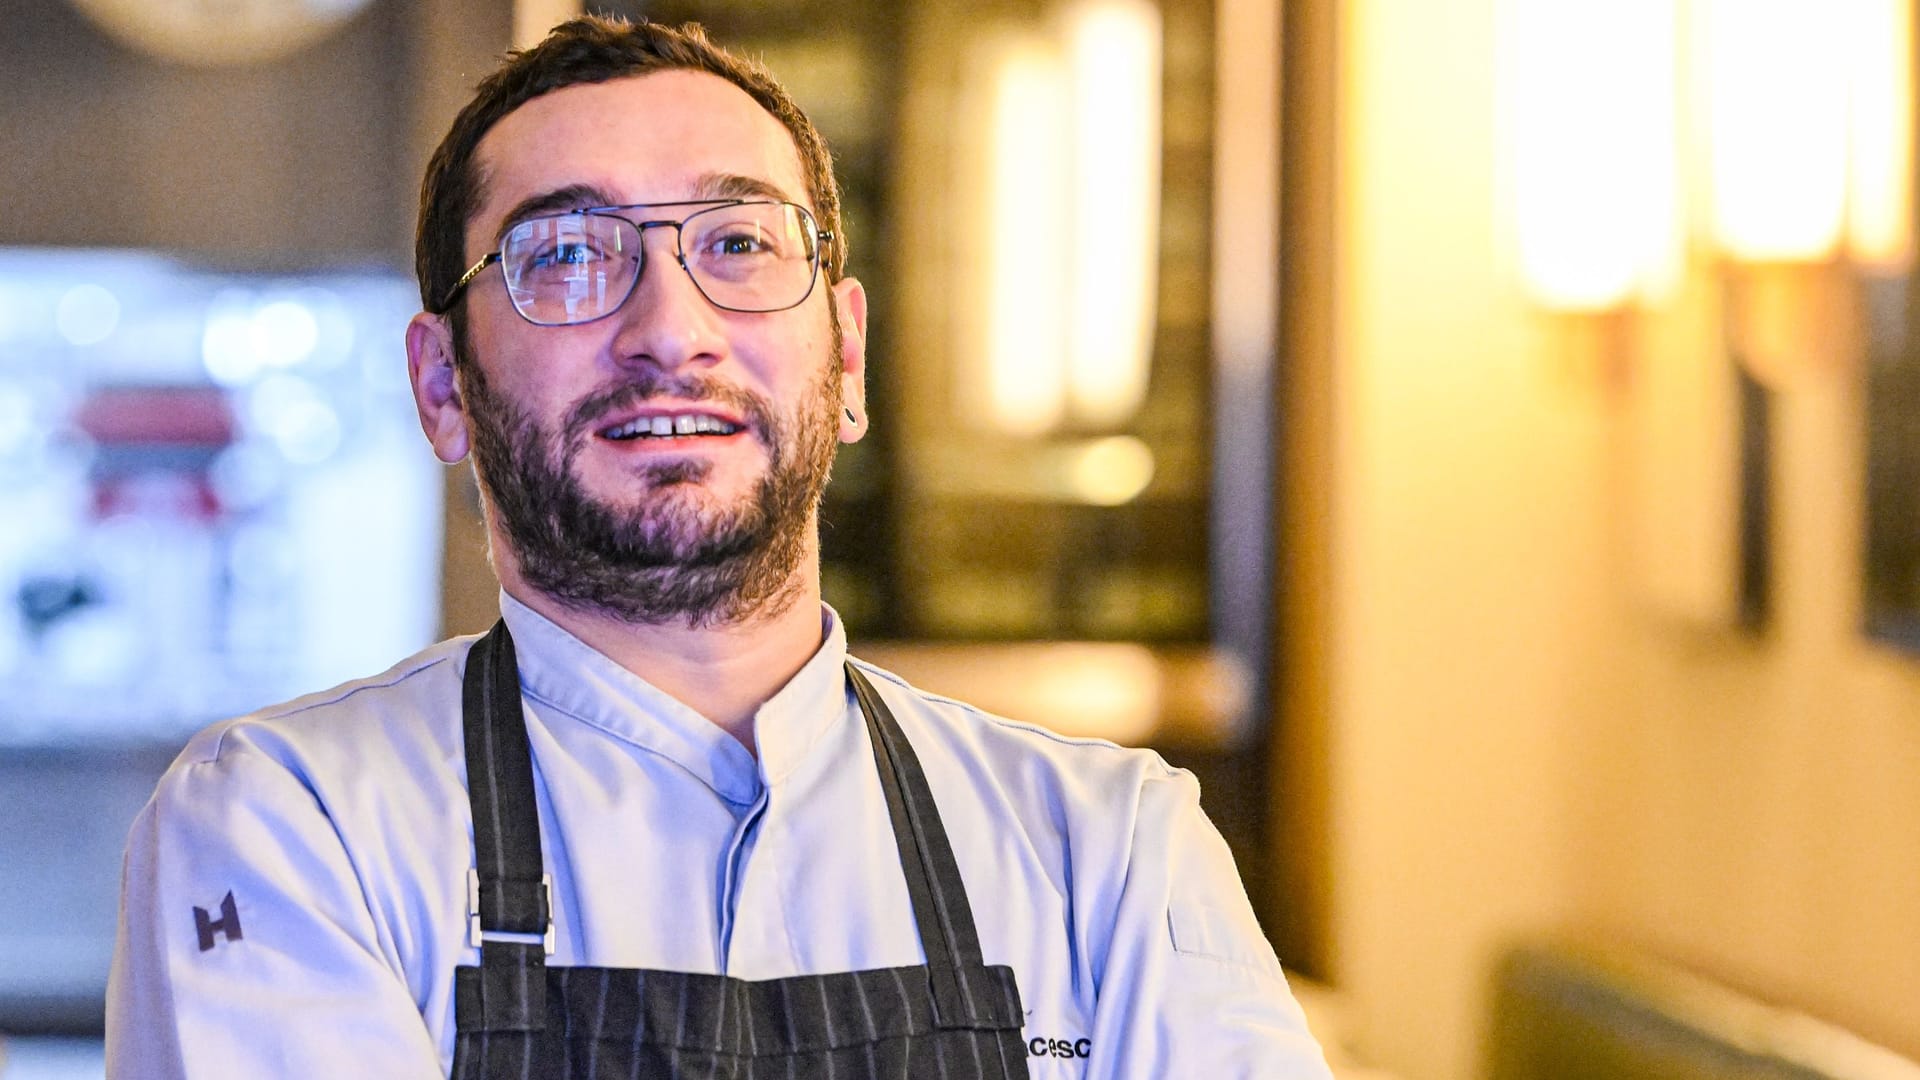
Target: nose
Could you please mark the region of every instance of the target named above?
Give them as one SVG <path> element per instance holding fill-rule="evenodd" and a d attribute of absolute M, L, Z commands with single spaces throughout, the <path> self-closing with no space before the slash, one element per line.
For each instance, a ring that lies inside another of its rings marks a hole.
<path fill-rule="evenodd" d="M 720 312 L 707 302 L 679 260 L 677 229 L 649 222 L 642 232 L 643 257 L 639 279 L 615 316 L 619 327 L 613 343 L 618 363 L 648 365 L 669 370 L 689 364 L 718 362 L 726 349 Z"/>

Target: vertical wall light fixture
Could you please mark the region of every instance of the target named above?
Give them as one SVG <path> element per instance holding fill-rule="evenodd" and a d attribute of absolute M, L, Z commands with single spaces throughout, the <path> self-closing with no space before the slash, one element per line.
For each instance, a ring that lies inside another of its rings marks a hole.
<path fill-rule="evenodd" d="M 1071 163 L 1062 136 L 1068 125 L 1064 74 L 1053 51 L 1037 41 L 1011 39 L 999 45 L 991 77 L 987 122 L 989 149 L 981 161 L 986 171 L 985 243 L 981 253 L 985 301 L 984 362 L 973 367 L 985 376 L 987 418 L 1005 433 L 1022 436 L 1040 435 L 1061 425 L 1068 407 L 1065 318 L 1070 290 L 1065 256 L 1068 201 L 1064 182 Z M 962 365 L 963 378 L 975 373 Z M 972 398 L 963 386 L 961 401 Z"/>
<path fill-rule="evenodd" d="M 984 192 L 985 240 L 975 267 L 985 287 L 984 331 L 965 350 L 961 401 L 977 400 L 983 375 L 989 425 L 1015 436 L 1040 436 L 1069 425 L 1111 431 L 1131 418 L 1145 400 L 1156 317 L 1160 139 L 1161 18 L 1152 0 L 1078 0 L 1060 9 L 1050 28 L 1008 35 L 990 49 L 984 149 L 975 168 Z"/>
<path fill-rule="evenodd" d="M 1847 21 L 1823 6 L 1774 0 L 1705 0 L 1699 10 L 1705 64 L 1712 200 L 1711 223 L 1715 246 L 1736 260 L 1748 262 L 1810 262 L 1828 259 L 1840 246 L 1846 215 L 1848 139 Z"/>
<path fill-rule="evenodd" d="M 1913 257 L 1912 214 L 1914 158 L 1914 11 L 1911 0 L 1855 0 L 1846 7 L 1856 20 L 1852 37 L 1860 46 L 1850 65 L 1850 177 L 1847 236 L 1850 257 L 1856 264 L 1880 270 L 1904 270 Z"/>
<path fill-rule="evenodd" d="M 1912 255 L 1913 79 L 1911 0 L 1836 0 L 1820 5 L 1774 0 L 1699 0 L 1711 148 L 1712 242 L 1729 261 L 1728 342 L 1744 367 L 1764 384 L 1775 388 L 1860 362 L 1861 276 L 1903 270 Z"/>
<path fill-rule="evenodd" d="M 1124 423 L 1140 407 L 1146 394 L 1156 310 L 1160 176 L 1161 28 L 1158 8 L 1149 0 L 1082 0 L 1065 11 L 1064 27 L 1073 130 L 1072 237 L 1066 248 L 1070 255 L 1069 383 L 1076 419 L 1103 429 Z"/>
<path fill-rule="evenodd" d="M 1911 260 L 1914 147 L 1913 10 L 1908 0 L 1622 0 L 1606 5 L 1573 5 L 1547 0 L 1502 0 L 1501 101 L 1507 132 L 1521 280 L 1530 297 L 1555 310 L 1606 310 L 1656 290 L 1684 266 L 1683 179 L 1698 175 L 1705 197 L 1696 208 L 1710 249 L 1738 264 L 1815 264 L 1841 257 L 1864 269 L 1902 269 Z M 1693 122 L 1703 154 L 1682 160 L 1683 117 Z"/>
<path fill-rule="evenodd" d="M 1702 0 L 1700 26 L 1708 95 L 1713 240 L 1726 255 L 1745 263 L 1811 263 L 1843 255 L 1865 264 L 1903 263 L 1909 253 L 1912 146 L 1912 15 L 1908 0 L 1840 0 L 1818 5 L 1779 0 Z"/>
<path fill-rule="evenodd" d="M 1596 311 L 1617 307 L 1672 275 L 1679 251 L 1676 12 L 1673 0 L 1619 0 L 1603 5 L 1578 5 L 1539 0 L 1506 0 L 1502 7 L 1501 69 L 1520 276 L 1530 298 L 1553 311 Z"/>

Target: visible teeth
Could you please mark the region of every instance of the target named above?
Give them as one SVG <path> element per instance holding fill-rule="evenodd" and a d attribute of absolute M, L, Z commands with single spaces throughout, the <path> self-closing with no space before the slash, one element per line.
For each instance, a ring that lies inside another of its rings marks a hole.
<path fill-rule="evenodd" d="M 731 434 L 739 429 L 736 425 L 707 414 L 685 414 L 642 417 L 606 431 L 605 436 L 615 439 L 628 439 L 638 437 L 670 437 L 703 434 Z"/>

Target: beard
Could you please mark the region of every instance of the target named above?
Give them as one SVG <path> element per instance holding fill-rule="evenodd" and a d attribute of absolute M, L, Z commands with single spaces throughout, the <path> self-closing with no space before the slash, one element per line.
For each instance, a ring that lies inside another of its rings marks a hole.
<path fill-rule="evenodd" d="M 832 350 L 817 379 L 788 414 L 781 415 L 761 396 L 698 375 L 660 372 L 652 367 L 597 389 L 576 403 L 555 430 L 547 428 L 490 385 L 457 333 L 462 389 L 471 426 L 476 471 L 525 583 L 567 608 L 642 625 L 680 621 L 693 628 L 729 625 L 781 611 L 803 592 L 797 573 L 808 551 L 818 507 L 836 452 L 841 328 L 829 304 Z M 767 454 L 767 468 L 746 495 L 721 504 L 702 485 L 713 463 L 695 458 L 645 464 L 632 469 L 633 493 L 616 502 L 588 493 L 575 464 L 596 434 L 596 422 L 614 412 L 660 396 L 717 403 L 735 412 Z"/>

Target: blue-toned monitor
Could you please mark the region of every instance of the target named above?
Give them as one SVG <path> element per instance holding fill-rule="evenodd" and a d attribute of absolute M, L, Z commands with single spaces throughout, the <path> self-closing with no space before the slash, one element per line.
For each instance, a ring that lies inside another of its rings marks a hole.
<path fill-rule="evenodd" d="M 258 273 L 215 270 L 147 253 L 0 248 L 0 745 L 173 741 L 209 721 L 380 670 L 430 640 L 438 626 L 441 472 L 419 432 L 406 380 L 402 331 L 418 303 L 410 281 L 389 272 Z"/>

